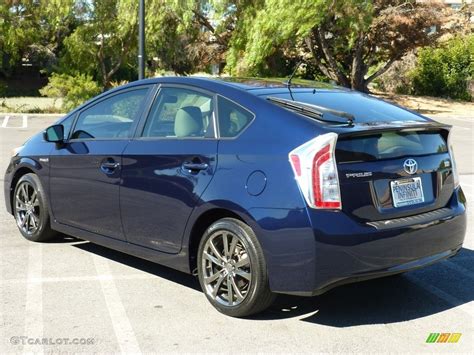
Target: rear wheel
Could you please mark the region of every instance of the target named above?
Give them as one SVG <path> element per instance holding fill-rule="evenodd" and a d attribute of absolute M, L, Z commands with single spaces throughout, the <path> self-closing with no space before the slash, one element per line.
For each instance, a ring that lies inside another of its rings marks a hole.
<path fill-rule="evenodd" d="M 274 295 L 269 288 L 265 260 L 262 250 L 254 233 L 250 227 L 237 219 L 225 218 L 216 222 L 209 227 L 201 240 L 198 252 L 198 273 L 201 286 L 207 298 L 216 309 L 227 315 L 235 317 L 244 317 L 260 312 L 270 306 L 274 299 Z"/>
<path fill-rule="evenodd" d="M 28 240 L 37 242 L 49 240 L 55 237 L 58 234 L 50 228 L 50 222 L 47 204 L 46 197 L 39 178 L 34 174 L 30 173 L 23 176 L 19 179 L 15 188 L 13 200 L 13 209 L 16 222 L 21 234 Z"/>

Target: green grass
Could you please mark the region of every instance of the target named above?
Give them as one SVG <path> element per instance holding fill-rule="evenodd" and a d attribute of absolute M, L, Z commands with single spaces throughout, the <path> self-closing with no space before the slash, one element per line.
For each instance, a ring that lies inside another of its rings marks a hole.
<path fill-rule="evenodd" d="M 0 112 L 7 113 L 63 113 L 61 108 L 62 100 L 43 97 L 11 97 L 7 98 L 0 98 Z"/>

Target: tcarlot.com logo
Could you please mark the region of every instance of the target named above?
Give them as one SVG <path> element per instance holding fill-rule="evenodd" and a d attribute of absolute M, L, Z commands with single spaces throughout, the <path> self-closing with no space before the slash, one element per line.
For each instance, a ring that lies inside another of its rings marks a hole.
<path fill-rule="evenodd" d="M 430 333 L 427 339 L 426 338 L 426 343 L 458 343 L 462 335 L 462 333 Z"/>

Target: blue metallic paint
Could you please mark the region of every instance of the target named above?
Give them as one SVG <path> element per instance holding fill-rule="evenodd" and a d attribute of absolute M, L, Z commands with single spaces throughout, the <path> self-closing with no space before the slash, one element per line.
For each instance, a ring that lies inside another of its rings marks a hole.
<path fill-rule="evenodd" d="M 254 230 L 262 246 L 266 259 L 271 289 L 276 292 L 306 295 L 318 294 L 339 283 L 400 272 L 422 266 L 454 254 L 462 244 L 466 228 L 465 198 L 460 187 L 452 194 L 453 175 L 437 167 L 440 157 L 422 157 L 417 159 L 423 171 L 422 176 L 427 187 L 426 202 L 418 207 L 416 214 L 447 206 L 452 212 L 450 217 L 422 224 L 407 225 L 402 228 L 380 230 L 366 222 L 372 219 L 395 218 L 415 213 L 407 208 L 394 210 L 382 197 L 387 194 L 387 184 L 383 182 L 372 183 L 361 178 L 357 183 L 343 177 L 346 172 L 373 171 L 377 178 L 387 180 L 403 176 L 402 169 L 373 163 L 341 164 L 339 168 L 343 200 L 343 211 L 316 210 L 307 208 L 288 161 L 288 152 L 319 134 L 333 131 L 339 134 L 358 134 L 367 131 L 396 129 L 421 126 L 437 127 L 436 123 L 419 115 L 421 122 L 379 122 L 336 127 L 291 113 L 257 96 L 273 94 L 279 90 L 284 94 L 286 89 L 244 90 L 235 85 L 218 81 L 193 78 L 160 78 L 129 84 L 128 88 L 138 85 L 181 84 L 214 92 L 237 102 L 257 115 L 252 123 L 237 139 L 156 140 L 138 139 L 72 143 L 60 146 L 44 142 L 40 134 L 35 136 L 12 161 L 5 176 L 5 197 L 10 196 L 14 174 L 24 166 L 38 174 L 52 202 L 52 227 L 57 230 L 190 273 L 194 257 L 189 248 L 194 241 L 193 228 L 201 216 L 212 211 L 225 211 L 240 218 Z M 100 160 L 109 156 L 121 162 L 122 170 L 117 176 L 108 176 L 99 170 Z M 265 188 L 259 194 L 248 193 L 248 179 L 256 170 L 266 175 Z M 195 158 L 206 163 L 210 168 L 195 174 L 187 173 L 181 169 L 182 162 Z M 123 89 L 119 88 L 103 94 L 75 110 L 71 115 L 99 99 Z M 49 155 L 51 165 L 40 166 L 38 159 Z M 443 182 L 444 189 L 433 189 L 435 179 Z M 325 90 L 335 95 L 339 92 L 349 95 L 349 90 Z M 398 158 L 391 163 L 397 166 L 401 164 Z M 7 200 L 7 209 L 11 213 L 11 203 Z"/>

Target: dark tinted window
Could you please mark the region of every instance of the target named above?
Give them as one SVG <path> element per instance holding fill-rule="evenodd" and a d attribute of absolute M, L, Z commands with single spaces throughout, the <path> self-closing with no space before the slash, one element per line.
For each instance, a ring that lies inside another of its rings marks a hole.
<path fill-rule="evenodd" d="M 218 109 L 219 129 L 221 137 L 233 137 L 237 135 L 250 123 L 254 116 L 253 114 L 242 107 L 229 100 L 222 97 L 218 95 Z"/>
<path fill-rule="evenodd" d="M 143 133 L 143 137 L 161 137 L 176 138 L 199 137 L 207 137 L 208 133 L 212 133 L 213 101 L 211 96 L 192 90 L 180 88 L 163 88 L 154 103 L 144 129 Z"/>
<path fill-rule="evenodd" d="M 147 88 L 128 91 L 115 95 L 102 101 L 83 111 L 79 116 L 73 132 L 70 139 L 96 139 L 119 138 L 124 138 L 129 136 L 133 122 L 139 118 L 145 100 L 148 92 Z"/>
<path fill-rule="evenodd" d="M 305 92 L 293 92 L 294 100 L 309 104 L 317 105 L 340 111 L 344 111 L 353 115 L 356 122 L 389 121 L 423 121 L 423 118 L 406 110 L 370 96 L 355 92 L 349 92 L 339 91 L 335 92 L 319 91 L 316 89 L 315 91 Z M 289 93 L 277 93 L 268 95 L 288 99 L 292 99 Z"/>
<path fill-rule="evenodd" d="M 340 138 L 337 143 L 336 152 L 338 162 L 370 161 L 374 160 L 394 158 L 402 156 L 413 156 L 440 153 L 444 153 L 448 151 L 446 143 L 442 136 L 438 133 L 434 132 L 385 132 L 380 134 L 357 137 Z"/>

